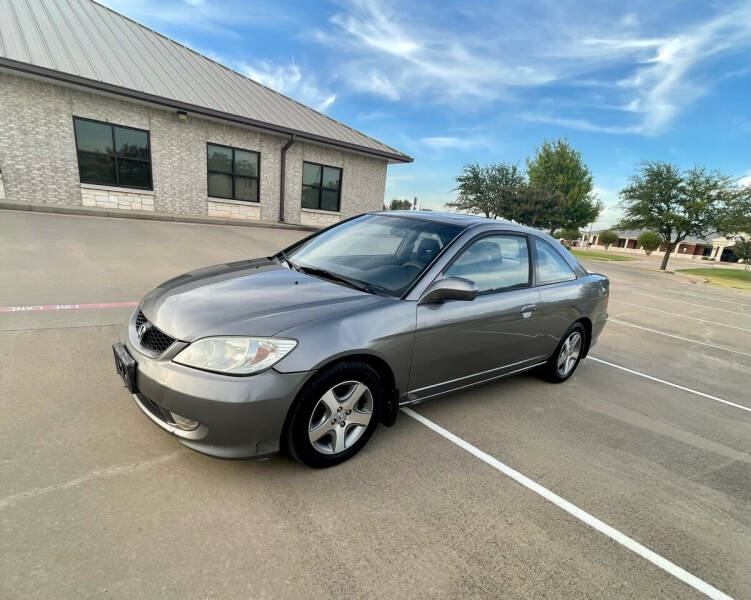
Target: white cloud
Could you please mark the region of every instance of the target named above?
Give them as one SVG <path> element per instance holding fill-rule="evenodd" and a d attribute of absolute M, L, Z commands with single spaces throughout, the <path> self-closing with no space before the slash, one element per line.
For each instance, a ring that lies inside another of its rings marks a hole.
<path fill-rule="evenodd" d="M 699 67 L 720 53 L 749 45 L 749 9 L 744 2 L 720 6 L 720 14 L 697 25 L 679 25 L 674 16 L 656 26 L 643 23 L 635 11 L 615 18 L 604 8 L 582 20 L 574 12 L 549 7 L 543 20 L 530 27 L 530 15 L 518 4 L 497 4 L 492 11 L 468 5 L 453 13 L 450 5 L 432 4 L 429 12 L 424 5 L 397 4 L 386 0 L 344 0 L 326 28 L 313 32 L 313 39 L 336 48 L 342 83 L 359 92 L 367 92 L 393 101 L 448 104 L 456 111 L 469 113 L 498 100 L 511 100 L 525 107 L 526 117 L 577 129 L 615 134 L 632 133 L 656 136 L 668 128 L 683 109 L 697 99 L 712 82 L 701 78 Z M 549 114 L 540 109 L 543 99 L 554 100 L 561 90 L 548 87 L 552 82 L 559 86 L 595 88 L 593 107 L 585 113 Z M 614 120 L 613 110 L 624 113 Z"/>
<path fill-rule="evenodd" d="M 318 86 L 316 79 L 313 75 L 304 76 L 300 68 L 294 61 L 287 64 L 278 65 L 268 61 L 262 61 L 253 65 L 241 63 L 237 66 L 241 72 L 256 81 L 283 94 L 295 99 L 322 112 L 332 105 L 336 99 L 336 95 Z"/>
<path fill-rule="evenodd" d="M 618 190 L 596 186 L 592 189 L 604 205 L 604 209 L 600 214 L 597 221 L 592 224 L 592 230 L 598 230 L 612 227 L 622 218 L 622 212 L 618 205 L 619 201 Z"/>
<path fill-rule="evenodd" d="M 478 137 L 466 137 L 442 136 L 436 136 L 434 137 L 424 137 L 420 140 L 424 145 L 434 149 L 464 149 L 487 145 L 487 139 Z"/>
<path fill-rule="evenodd" d="M 407 27 L 404 23 L 403 15 L 381 0 L 354 0 L 331 18 L 331 29 L 315 32 L 314 39 L 335 46 L 352 57 L 342 65 L 346 80 L 356 90 L 369 92 L 393 100 L 410 97 L 442 101 L 465 100 L 469 98 L 489 100 L 501 96 L 508 85 L 538 85 L 556 78 L 543 64 L 536 65 L 521 63 L 507 64 L 487 46 L 485 39 L 470 32 L 433 30 L 426 25 Z"/>
<path fill-rule="evenodd" d="M 227 38 L 239 39 L 243 37 L 236 29 L 261 22 L 269 24 L 290 23 L 290 12 L 277 5 L 264 3 L 259 0 L 228 0 L 224 3 L 202 0 L 100 0 L 103 4 L 137 21 L 148 25 L 168 34 L 176 27 L 182 27 L 195 31 L 199 31 Z"/>
<path fill-rule="evenodd" d="M 685 107 L 706 92 L 708 82 L 698 82 L 692 76 L 700 64 L 722 52 L 748 44 L 749 31 L 748 12 L 744 5 L 738 5 L 735 9 L 698 26 L 664 38 L 586 39 L 583 45 L 599 52 L 615 52 L 636 65 L 631 75 L 616 82 L 623 94 L 630 98 L 625 105 L 627 109 L 639 114 L 639 120 L 630 127 L 602 127 L 586 122 L 572 122 L 572 128 L 606 131 L 610 128 L 613 133 L 632 132 L 653 135 L 661 134 Z"/>
<path fill-rule="evenodd" d="M 576 119 L 557 117 L 549 114 L 529 113 L 522 113 L 521 117 L 527 121 L 546 123 L 577 130 L 613 134 L 637 134 L 643 132 L 641 127 L 637 125 L 633 126 L 619 126 L 599 125 L 585 119 Z"/>

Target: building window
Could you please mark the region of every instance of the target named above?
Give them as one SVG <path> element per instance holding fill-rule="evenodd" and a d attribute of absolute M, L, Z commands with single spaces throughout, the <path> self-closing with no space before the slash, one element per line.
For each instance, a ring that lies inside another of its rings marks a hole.
<path fill-rule="evenodd" d="M 152 181 L 149 132 L 147 131 L 78 117 L 74 117 L 74 127 L 80 179 L 81 183 L 97 184 L 142 189 L 152 189 Z"/>
<path fill-rule="evenodd" d="M 231 199 L 252 202 L 259 202 L 259 168 L 260 156 L 257 152 L 208 143 L 207 147 L 208 197 Z"/>
<path fill-rule="evenodd" d="M 302 208 L 306 208 L 338 212 L 340 208 L 341 186 L 342 169 L 309 162 L 303 162 Z"/>

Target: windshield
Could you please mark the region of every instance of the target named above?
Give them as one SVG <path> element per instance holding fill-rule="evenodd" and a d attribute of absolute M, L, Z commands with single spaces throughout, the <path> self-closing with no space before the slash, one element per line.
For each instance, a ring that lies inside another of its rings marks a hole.
<path fill-rule="evenodd" d="M 400 297 L 421 274 L 446 245 L 452 241 L 464 228 L 459 226 L 409 218 L 380 215 L 365 215 L 356 219 L 351 220 L 320 234 L 286 255 L 291 265 L 302 270 L 309 269 L 317 275 L 325 276 L 324 272 L 337 276 L 339 280 L 346 279 L 377 292 Z"/>

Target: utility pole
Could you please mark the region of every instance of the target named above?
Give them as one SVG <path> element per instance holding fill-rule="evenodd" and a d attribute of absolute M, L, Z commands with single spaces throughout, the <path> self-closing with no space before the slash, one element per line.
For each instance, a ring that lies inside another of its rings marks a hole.
<path fill-rule="evenodd" d="M 416 197 L 414 197 L 413 208 L 413 210 L 417 210 L 418 198 Z"/>

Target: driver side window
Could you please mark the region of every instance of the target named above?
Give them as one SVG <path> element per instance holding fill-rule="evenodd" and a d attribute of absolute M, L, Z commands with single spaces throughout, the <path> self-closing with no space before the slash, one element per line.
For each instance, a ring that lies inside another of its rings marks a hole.
<path fill-rule="evenodd" d="M 444 277 L 461 277 L 473 281 L 477 286 L 480 293 L 520 288 L 529 286 L 529 257 L 526 236 L 506 234 L 484 236 L 476 240 L 460 254 L 444 273 Z"/>

